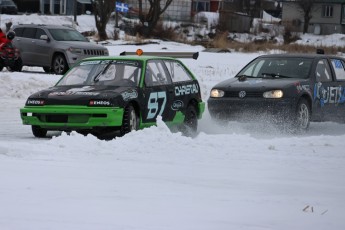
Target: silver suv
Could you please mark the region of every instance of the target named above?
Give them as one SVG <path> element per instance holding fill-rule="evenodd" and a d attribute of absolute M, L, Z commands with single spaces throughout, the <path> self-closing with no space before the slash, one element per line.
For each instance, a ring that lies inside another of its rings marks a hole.
<path fill-rule="evenodd" d="M 108 56 L 109 53 L 106 47 L 91 42 L 76 30 L 68 26 L 52 25 L 21 24 L 13 26 L 13 30 L 16 34 L 15 39 L 13 39 L 13 45 L 19 49 L 24 66 L 36 66 L 43 67 L 45 72 L 52 72 L 56 74 L 63 74 L 78 61 L 87 57 L 96 56 Z"/>

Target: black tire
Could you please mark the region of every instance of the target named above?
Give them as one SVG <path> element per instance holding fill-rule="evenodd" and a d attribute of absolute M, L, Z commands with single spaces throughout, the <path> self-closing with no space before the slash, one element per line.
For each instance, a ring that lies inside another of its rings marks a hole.
<path fill-rule="evenodd" d="M 310 105 L 306 99 L 302 98 L 301 98 L 297 104 L 295 113 L 293 115 L 293 124 L 292 122 L 293 127 L 293 131 L 298 132 L 304 132 L 308 130 L 310 124 L 311 116 L 311 110 Z"/>
<path fill-rule="evenodd" d="M 62 54 L 59 54 L 55 55 L 53 60 L 52 67 L 52 71 L 56 74 L 61 75 L 66 73 L 68 69 L 68 64 L 65 58 Z"/>
<path fill-rule="evenodd" d="M 52 72 L 51 67 L 43 67 L 44 72 L 47 73 L 51 73 Z"/>
<path fill-rule="evenodd" d="M 137 130 L 138 130 L 139 126 L 139 117 L 137 114 L 137 113 L 132 105 L 128 105 L 125 109 L 123 117 L 122 126 L 121 125 L 120 135 L 122 136 L 132 131 Z"/>
<path fill-rule="evenodd" d="M 186 110 L 184 122 L 181 127 L 180 130 L 184 136 L 195 136 L 197 132 L 198 120 L 197 115 L 197 111 L 194 105 L 193 104 L 189 104 Z"/>
<path fill-rule="evenodd" d="M 8 70 L 12 72 L 20 72 L 22 71 L 23 63 L 22 65 L 22 60 L 23 59 L 19 58 L 13 63 L 15 64 L 11 67 L 7 67 Z"/>
<path fill-rule="evenodd" d="M 0 60 L 0 71 L 2 71 L 4 67 L 3 62 L 4 61 Z"/>
<path fill-rule="evenodd" d="M 47 130 L 42 128 L 38 126 L 32 126 L 32 132 L 35 137 L 42 138 L 46 137 L 47 131 Z"/>

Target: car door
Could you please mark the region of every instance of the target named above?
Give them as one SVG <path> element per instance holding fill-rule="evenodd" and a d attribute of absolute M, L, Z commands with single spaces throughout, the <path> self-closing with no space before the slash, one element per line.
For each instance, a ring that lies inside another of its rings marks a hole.
<path fill-rule="evenodd" d="M 335 78 L 330 65 L 328 59 L 322 58 L 317 61 L 314 74 L 315 76 L 314 100 L 317 104 L 314 111 L 316 116 L 320 117 L 321 120 L 332 120 L 332 118 L 337 111 L 337 101 L 338 87 L 336 84 Z"/>
<path fill-rule="evenodd" d="M 171 108 L 176 112 L 180 111 L 184 114 L 187 107 L 192 99 L 198 98 L 200 91 L 199 86 L 196 80 L 193 80 L 192 76 L 183 64 L 178 60 L 165 60 L 166 65 L 170 76 L 172 80 L 174 89 L 174 99 Z"/>
<path fill-rule="evenodd" d="M 33 55 L 35 58 L 35 63 L 40 66 L 47 66 L 47 67 L 51 65 L 50 55 L 51 51 L 51 45 L 48 41 L 48 36 L 44 30 L 39 28 L 37 28 L 36 31 L 35 36 L 32 41 L 32 45 L 34 46 L 35 52 Z M 45 35 L 47 39 L 43 39 L 41 38 L 42 34 L 43 36 Z"/>
<path fill-rule="evenodd" d="M 36 28 L 29 27 L 26 27 L 22 28 L 18 28 L 14 29 L 14 32 L 16 32 L 15 42 L 14 45 L 20 50 L 20 54 L 24 65 L 34 65 L 35 61 L 35 47 L 33 44 L 33 40 L 36 34 Z M 18 35 L 17 33 L 18 30 Z"/>
<path fill-rule="evenodd" d="M 343 59 L 337 58 L 331 58 L 331 63 L 332 69 L 334 73 L 335 81 L 333 93 L 334 93 L 335 107 L 336 112 L 335 115 L 335 120 L 344 122 L 345 120 L 345 63 Z"/>
<path fill-rule="evenodd" d="M 163 121 L 170 121 L 175 117 L 170 108 L 173 100 L 174 94 L 174 89 L 172 85 L 165 66 L 161 59 L 155 59 L 153 60 L 148 60 L 146 66 L 146 70 L 144 80 L 144 107 L 142 117 L 143 122 L 148 123 L 155 122 L 158 116 L 162 117 Z"/>

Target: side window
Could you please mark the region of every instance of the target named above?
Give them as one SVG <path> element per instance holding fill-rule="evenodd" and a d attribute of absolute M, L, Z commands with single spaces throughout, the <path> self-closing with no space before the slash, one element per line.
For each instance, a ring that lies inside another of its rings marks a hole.
<path fill-rule="evenodd" d="M 22 37 L 29 38 L 35 38 L 36 30 L 36 28 L 24 28 L 23 32 Z"/>
<path fill-rule="evenodd" d="M 333 59 L 331 60 L 333 68 L 335 73 L 336 79 L 341 81 L 345 81 L 345 75 L 344 62 L 342 60 L 338 59 Z"/>
<path fill-rule="evenodd" d="M 192 80 L 192 78 L 182 65 L 179 62 L 175 61 L 165 61 L 169 73 L 173 82 L 179 82 L 188 81 Z"/>
<path fill-rule="evenodd" d="M 145 85 L 148 86 L 166 85 L 171 83 L 171 81 L 170 79 L 167 75 L 166 68 L 164 64 L 161 60 L 149 60 L 146 67 L 145 78 Z"/>
<path fill-rule="evenodd" d="M 44 30 L 38 28 L 36 32 L 36 36 L 35 37 L 36 39 L 40 39 L 41 35 L 46 35 L 46 32 L 45 34 Z"/>
<path fill-rule="evenodd" d="M 315 72 L 316 80 L 318 82 L 327 82 L 332 81 L 331 73 L 329 64 L 328 63 L 326 59 L 322 59 L 318 61 Z"/>
<path fill-rule="evenodd" d="M 22 37 L 23 29 L 24 28 L 16 28 L 12 31 L 14 31 L 17 37 Z"/>

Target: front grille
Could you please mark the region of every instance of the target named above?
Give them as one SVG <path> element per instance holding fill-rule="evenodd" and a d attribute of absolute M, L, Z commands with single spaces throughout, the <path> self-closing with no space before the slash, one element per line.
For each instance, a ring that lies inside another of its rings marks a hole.
<path fill-rule="evenodd" d="M 84 51 L 84 55 L 95 56 L 104 56 L 105 54 L 104 50 L 90 49 L 85 49 Z"/>
<path fill-rule="evenodd" d="M 246 94 L 244 98 L 261 98 L 263 97 L 263 93 L 261 92 L 250 92 L 246 91 Z M 239 98 L 239 95 L 240 91 L 233 91 L 231 92 L 226 92 L 224 97 L 228 97 Z"/>
<path fill-rule="evenodd" d="M 46 120 L 47 122 L 62 123 L 66 123 L 68 120 L 68 116 L 66 115 L 46 115 Z"/>

